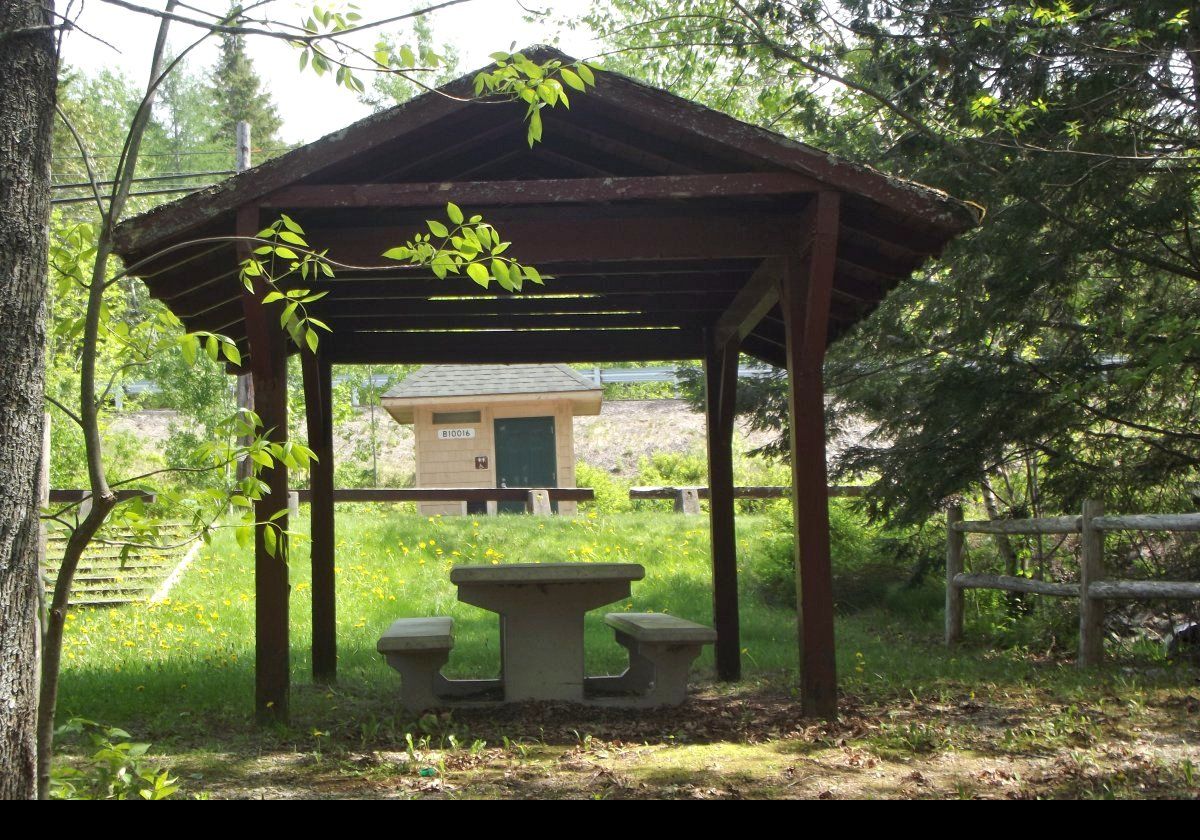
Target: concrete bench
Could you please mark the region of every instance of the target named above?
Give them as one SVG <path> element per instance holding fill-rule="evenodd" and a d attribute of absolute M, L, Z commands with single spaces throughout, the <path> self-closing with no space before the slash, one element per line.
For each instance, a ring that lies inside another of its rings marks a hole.
<path fill-rule="evenodd" d="M 705 645 L 714 643 L 718 637 L 714 629 L 673 616 L 656 613 L 608 613 L 604 621 L 614 629 L 617 641 L 629 651 L 630 663 L 627 671 L 603 687 L 607 689 L 616 689 L 633 696 L 631 705 L 646 707 L 678 705 L 686 701 L 688 676 L 691 664 Z"/>
<path fill-rule="evenodd" d="M 439 671 L 446 664 L 453 646 L 453 619 L 448 617 L 427 617 L 423 618 L 403 618 L 394 622 L 377 642 L 377 649 L 385 658 L 389 665 L 401 674 L 401 703 L 409 711 L 419 711 L 439 705 L 439 698 L 435 690 L 444 681 Z"/>

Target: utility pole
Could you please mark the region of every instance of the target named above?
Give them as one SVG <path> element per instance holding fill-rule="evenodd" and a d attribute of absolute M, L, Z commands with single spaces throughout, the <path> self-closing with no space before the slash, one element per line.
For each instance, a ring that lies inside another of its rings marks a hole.
<path fill-rule="evenodd" d="M 252 167 L 251 140 L 251 125 L 245 121 L 239 121 L 236 126 L 236 154 L 235 169 L 240 173 Z M 250 373 L 243 373 L 236 377 L 236 406 L 239 414 L 254 410 L 254 397 L 253 380 Z M 237 477 L 239 481 L 251 475 L 252 467 L 248 457 L 244 457 L 238 462 Z M 251 440 L 247 435 L 238 439 L 239 446 L 248 445 Z"/>

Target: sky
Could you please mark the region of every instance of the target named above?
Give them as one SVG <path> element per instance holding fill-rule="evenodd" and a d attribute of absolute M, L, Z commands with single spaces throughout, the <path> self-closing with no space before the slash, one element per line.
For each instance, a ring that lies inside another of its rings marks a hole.
<path fill-rule="evenodd" d="M 585 59 L 600 49 L 584 27 L 564 26 L 562 22 L 577 20 L 590 5 L 590 0 L 473 0 L 431 14 L 435 44 L 454 43 L 461 57 L 459 66 L 465 72 L 490 63 L 488 55 L 494 51 L 556 41 L 566 53 Z M 309 142 L 369 114 L 348 89 L 336 86 L 329 75 L 321 77 L 298 69 L 298 52 L 283 41 L 270 38 L 248 38 L 248 46 L 258 72 L 283 117 L 282 138 L 287 143 Z M 79 31 L 67 34 L 62 55 L 66 64 L 90 74 L 106 68 L 119 71 L 143 85 L 158 25 L 158 19 L 97 0 L 86 0 L 76 23 L 105 44 Z M 435 0 L 359 0 L 357 7 L 365 22 L 393 16 L 407 9 L 431 6 Z M 267 8 L 271 17 L 284 22 L 300 22 L 310 5 L 289 0 L 275 0 Z M 217 39 L 212 37 L 188 56 L 192 70 L 211 67 L 217 55 Z M 170 43 L 177 53 L 199 37 L 201 29 L 173 23 Z M 189 0 L 188 6 L 220 13 L 230 7 L 230 0 Z M 363 34 L 353 43 L 370 50 L 377 36 L 372 32 Z M 533 22 L 527 21 L 527 8 L 549 12 Z M 163 8 L 161 0 L 132 0 L 140 5 Z M 321 5 L 330 9 L 338 0 L 322 0 Z M 176 13 L 197 16 L 181 6 Z"/>

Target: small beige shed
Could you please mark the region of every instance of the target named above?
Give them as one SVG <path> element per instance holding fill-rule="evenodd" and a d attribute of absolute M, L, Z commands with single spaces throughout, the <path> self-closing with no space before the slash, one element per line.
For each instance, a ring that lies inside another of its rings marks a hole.
<path fill-rule="evenodd" d="M 573 416 L 600 414 L 602 388 L 563 364 L 514 364 L 510 365 L 429 365 L 416 370 L 382 397 L 381 404 L 399 423 L 415 425 L 416 484 L 421 487 L 575 487 Z M 420 513 L 427 515 L 493 514 L 499 511 L 524 509 L 520 503 L 420 502 Z M 575 502 L 559 502 L 558 513 L 575 514 Z"/>

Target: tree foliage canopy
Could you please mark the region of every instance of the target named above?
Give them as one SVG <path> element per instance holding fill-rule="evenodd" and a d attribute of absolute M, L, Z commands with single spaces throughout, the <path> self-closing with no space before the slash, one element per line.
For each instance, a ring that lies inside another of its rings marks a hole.
<path fill-rule="evenodd" d="M 1086 495 L 1128 502 L 1150 493 L 1160 506 L 1183 506 L 1200 460 L 1200 437 L 1195 433 L 1200 263 L 1197 235 L 1200 21 L 1177 1 L 1079 3 L 1001 0 L 843 0 L 839 3 L 694 0 L 674 4 L 620 0 L 592 17 L 622 52 L 613 58 L 622 69 L 880 169 L 939 187 L 988 208 L 983 226 L 952 245 L 939 263 L 894 291 L 871 318 L 834 348 L 826 370 L 835 419 L 846 412 L 876 423 L 876 433 L 839 460 L 839 471 L 878 476 L 876 500 L 888 511 L 915 519 L 937 508 L 945 499 L 1018 468 L 1040 467 L 1043 494 L 1068 509 Z"/>

